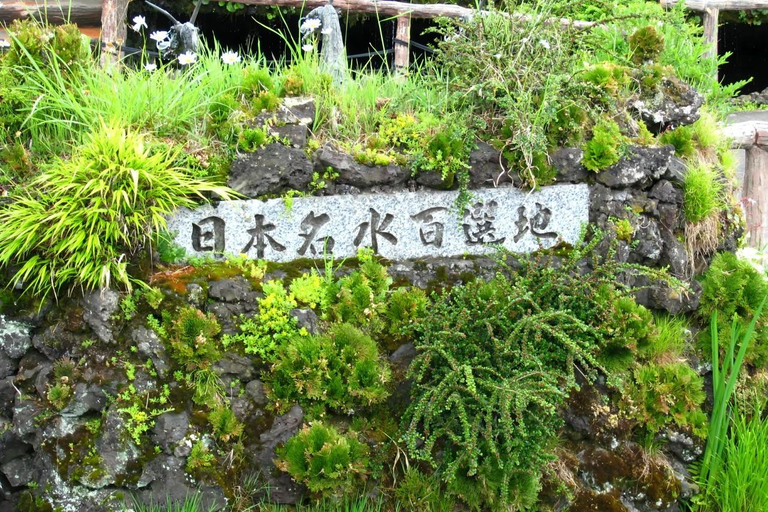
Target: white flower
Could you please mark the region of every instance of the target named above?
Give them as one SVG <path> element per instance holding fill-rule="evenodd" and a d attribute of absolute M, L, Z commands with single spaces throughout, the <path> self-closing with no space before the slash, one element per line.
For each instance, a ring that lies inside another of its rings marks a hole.
<path fill-rule="evenodd" d="M 307 52 L 312 51 L 314 48 L 315 47 L 311 44 L 304 44 L 301 49 Z"/>
<path fill-rule="evenodd" d="M 2 39 L 0 39 L 0 48 L 9 48 L 11 45 L 9 41 Z"/>
<path fill-rule="evenodd" d="M 153 63 L 146 63 L 144 67 L 146 71 L 152 72 L 156 70 L 157 69 L 157 65 Z"/>
<path fill-rule="evenodd" d="M 312 19 L 308 19 L 303 22 L 300 28 L 301 32 L 308 31 L 313 31 L 318 29 L 322 25 L 319 19 L 314 18 Z"/>
<path fill-rule="evenodd" d="M 497 59 L 501 59 L 502 55 L 501 53 L 498 53 L 493 56 L 493 57 Z"/>
<path fill-rule="evenodd" d="M 227 51 L 221 55 L 221 60 L 226 64 L 232 64 L 241 62 L 241 58 L 237 52 Z"/>
<path fill-rule="evenodd" d="M 166 31 L 155 31 L 150 34 L 150 39 L 152 39 L 158 42 L 159 42 L 163 41 L 168 38 L 168 32 Z"/>
<path fill-rule="evenodd" d="M 133 24 L 131 28 L 135 31 L 138 32 L 140 31 L 142 27 L 147 28 L 148 26 L 145 17 L 141 15 L 137 15 L 132 20 L 134 24 Z"/>
<path fill-rule="evenodd" d="M 543 48 L 544 47 L 547 50 L 551 49 L 550 48 L 550 44 L 547 40 L 543 39 L 542 38 L 539 42 Z"/>
<path fill-rule="evenodd" d="M 330 28 L 326 28 L 321 30 L 321 34 L 326 35 L 328 35 L 332 33 L 332 29 Z"/>
<path fill-rule="evenodd" d="M 195 63 L 197 59 L 197 55 L 190 51 L 188 51 L 179 55 L 178 58 L 179 64 L 184 65 L 189 65 Z"/>

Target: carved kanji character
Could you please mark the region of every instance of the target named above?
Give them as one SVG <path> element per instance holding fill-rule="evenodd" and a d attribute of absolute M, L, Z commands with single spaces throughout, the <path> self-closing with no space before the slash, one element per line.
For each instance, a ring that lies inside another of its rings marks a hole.
<path fill-rule="evenodd" d="M 330 216 L 327 214 L 315 215 L 313 210 L 301 221 L 300 228 L 303 232 L 298 235 L 306 240 L 298 250 L 298 254 L 304 256 L 309 248 L 312 255 L 316 256 L 325 253 L 331 253 L 335 244 L 333 237 L 328 236 L 317 238 L 317 241 L 322 243 L 319 250 L 315 247 L 315 241 L 319 231 L 322 227 L 330 221 Z"/>
<path fill-rule="evenodd" d="M 465 210 L 464 217 L 464 221 L 462 225 L 466 240 L 467 245 L 492 244 L 500 244 L 504 242 L 506 237 L 497 238 L 496 229 L 493 223 L 496 217 L 496 211 L 497 205 L 496 201 L 491 200 L 486 204 L 480 201 Z"/>
<path fill-rule="evenodd" d="M 397 238 L 392 234 L 385 231 L 394 219 L 394 216 L 387 213 L 382 221 L 380 214 L 374 208 L 369 208 L 371 216 L 370 222 L 364 222 L 358 225 L 358 233 L 353 242 L 356 247 L 358 247 L 368 231 L 370 231 L 371 241 L 371 246 L 374 252 L 378 254 L 378 236 L 382 237 L 395 246 L 398 242 Z"/>
<path fill-rule="evenodd" d="M 258 258 L 264 258 L 267 241 L 273 250 L 281 252 L 286 250 L 286 247 L 279 243 L 271 236 L 267 233 L 276 229 L 275 224 L 264 224 L 265 219 L 264 215 L 258 214 L 254 216 L 256 224 L 254 228 L 246 230 L 252 237 L 241 252 L 247 254 L 251 247 L 255 245 Z"/>
<path fill-rule="evenodd" d="M 444 232 L 444 224 L 435 220 L 437 214 L 447 211 L 449 208 L 441 207 L 432 207 L 410 217 L 414 220 L 424 223 L 419 229 L 419 233 L 421 241 L 424 246 L 433 245 L 438 248 L 442 247 Z"/>
<path fill-rule="evenodd" d="M 192 224 L 192 246 L 195 251 L 200 252 L 225 252 L 225 220 L 215 216 L 210 216 Z"/>

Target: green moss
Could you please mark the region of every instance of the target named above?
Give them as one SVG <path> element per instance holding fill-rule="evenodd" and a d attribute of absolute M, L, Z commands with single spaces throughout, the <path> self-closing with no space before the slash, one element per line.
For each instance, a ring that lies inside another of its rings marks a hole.
<path fill-rule="evenodd" d="M 649 25 L 638 29 L 630 36 L 628 40 L 633 62 L 637 64 L 641 64 L 647 61 L 654 61 L 658 59 L 664 49 L 664 37 L 657 31 L 655 27 Z"/>
<path fill-rule="evenodd" d="M 665 132 L 660 135 L 659 140 L 661 144 L 670 144 L 674 146 L 676 156 L 681 157 L 692 157 L 696 152 L 696 148 L 693 141 L 693 132 L 690 126 L 681 126 L 679 127 Z"/>
<path fill-rule="evenodd" d="M 617 123 L 611 119 L 603 118 L 598 123 L 593 129 L 593 135 L 583 148 L 584 152 L 582 163 L 586 168 L 592 171 L 597 172 L 611 166 L 619 161 L 623 148 L 625 139 L 622 134 Z"/>

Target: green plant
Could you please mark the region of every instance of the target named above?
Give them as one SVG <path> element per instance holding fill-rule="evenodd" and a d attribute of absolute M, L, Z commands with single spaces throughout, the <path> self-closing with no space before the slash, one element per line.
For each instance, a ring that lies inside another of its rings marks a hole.
<path fill-rule="evenodd" d="M 304 328 L 299 329 L 297 320 L 289 312 L 299 306 L 292 294 L 287 293 L 281 281 L 274 280 L 263 283 L 262 288 L 265 296 L 259 300 L 259 312 L 257 317 L 244 319 L 239 326 L 240 333 L 235 335 L 226 335 L 221 339 L 225 347 L 235 343 L 242 343 L 246 353 L 257 355 L 268 362 L 273 360 L 277 351 L 283 346 L 286 341 L 295 335 L 302 336 L 309 335 Z"/>
<path fill-rule="evenodd" d="M 350 274 L 337 280 L 326 280 L 326 286 L 323 310 L 329 320 L 337 322 L 346 322 L 351 323 L 373 334 L 378 332 L 382 327 L 379 315 L 386 307 L 387 294 L 392 281 L 385 267 L 374 259 L 374 252 L 370 249 L 362 249 L 358 250 L 359 269 Z"/>
<path fill-rule="evenodd" d="M 414 468 L 408 468 L 403 475 L 394 491 L 395 496 L 400 504 L 410 510 L 428 512 L 452 512 L 455 508 L 454 500 L 447 494 L 442 491 L 440 480 L 433 475 L 427 475 Z"/>
<path fill-rule="evenodd" d="M 305 484 L 310 491 L 322 496 L 339 495 L 350 488 L 356 481 L 365 479 L 368 474 L 368 447 L 351 436 L 342 435 L 335 428 L 319 423 L 314 423 L 309 426 L 305 426 L 282 447 L 277 449 L 276 467 L 289 473 L 294 481 Z"/>
<path fill-rule="evenodd" d="M 723 199 L 724 187 L 717 175 L 715 170 L 702 163 L 690 165 L 684 179 L 683 191 L 684 195 L 683 212 L 687 221 L 691 223 L 700 222 L 718 213 L 723 207 Z"/>
<path fill-rule="evenodd" d="M 208 420 L 213 430 L 214 435 L 224 442 L 228 442 L 234 438 L 238 438 L 243 433 L 244 425 L 238 421 L 232 409 L 224 407 L 219 407 L 208 414 Z"/>
<path fill-rule="evenodd" d="M 685 351 L 687 343 L 692 334 L 689 328 L 689 321 L 686 317 L 681 315 L 675 316 L 663 314 L 654 315 L 653 322 L 656 327 L 656 335 L 651 338 L 649 343 L 644 346 L 639 347 L 639 353 L 645 359 L 659 363 L 674 361 Z"/>
<path fill-rule="evenodd" d="M 295 337 L 280 348 L 270 374 L 267 378 L 266 392 L 274 402 L 273 407 L 278 411 L 283 411 L 295 401 L 305 404 L 317 404 L 338 412 L 348 412 L 383 401 L 388 394 L 386 387 L 391 374 L 386 363 L 380 360 L 378 347 L 372 339 L 351 325 L 342 323 L 333 325 L 326 334 L 317 336 Z"/>
<path fill-rule="evenodd" d="M 621 133 L 618 124 L 611 119 L 602 118 L 599 122 L 593 129 L 593 135 L 583 148 L 584 152 L 582 163 L 588 169 L 595 172 L 602 170 L 618 162 L 622 155 L 624 142 L 625 139 Z"/>
<path fill-rule="evenodd" d="M 46 398 L 56 410 L 60 410 L 67 406 L 67 405 L 71 400 L 73 395 L 71 386 L 64 383 L 57 383 L 50 387 L 49 387 Z"/>
<path fill-rule="evenodd" d="M 164 299 L 164 295 L 161 289 L 156 287 L 152 287 L 145 291 L 144 296 L 147 303 L 153 310 L 157 310 Z"/>
<path fill-rule="evenodd" d="M 641 64 L 647 61 L 653 61 L 657 60 L 664 50 L 664 39 L 663 35 L 659 34 L 654 26 L 649 25 L 638 29 L 628 38 L 629 46 L 633 61 L 637 64 Z"/>
<path fill-rule="evenodd" d="M 616 234 L 617 239 L 630 243 L 634 234 L 634 228 L 631 223 L 628 219 L 614 219 L 613 221 L 614 227 Z"/>
<path fill-rule="evenodd" d="M 673 363 L 661 365 L 650 363 L 635 369 L 632 382 L 625 389 L 621 404 L 621 410 L 626 416 L 635 420 L 650 433 L 655 434 L 662 428 L 672 423 L 680 427 L 690 427 L 694 434 L 703 438 L 706 433 L 706 417 L 701 408 L 705 398 L 703 379 L 686 363 Z"/>
<path fill-rule="evenodd" d="M 429 301 L 424 291 L 419 288 L 414 287 L 410 288 L 401 287 L 396 289 L 389 295 L 385 315 L 388 324 L 387 333 L 395 343 L 400 344 L 409 341 L 413 333 L 413 327 L 419 320 L 423 316 L 427 313 Z"/>
<path fill-rule="evenodd" d="M 317 272 L 314 269 L 310 274 L 303 274 L 299 277 L 292 280 L 289 288 L 291 293 L 297 302 L 308 306 L 313 309 L 317 307 L 322 301 L 324 292 L 323 281 Z"/>
<path fill-rule="evenodd" d="M 193 446 L 187 458 L 186 467 L 187 472 L 193 475 L 198 475 L 202 473 L 205 473 L 211 469 L 216 461 L 215 457 L 206 446 L 202 440 L 196 442 Z"/>
<path fill-rule="evenodd" d="M 727 461 L 723 456 L 728 442 L 729 410 L 731 402 L 746 354 L 753 337 L 758 320 L 768 299 L 768 294 L 766 294 L 755 311 L 747 327 L 744 330 L 735 317 L 732 322 L 727 350 L 721 364 L 721 348 L 716 341 L 718 332 L 718 311 L 712 312 L 710 320 L 711 351 L 713 375 L 713 406 L 709 428 L 709 434 L 703 458 L 697 470 L 697 479 L 705 491 L 702 502 L 706 504 L 706 499 L 712 496 L 716 490 Z"/>
<path fill-rule="evenodd" d="M 761 304 L 768 291 L 768 286 L 762 273 L 757 271 L 749 262 L 732 253 L 723 252 L 715 256 L 708 270 L 701 281 L 702 293 L 700 301 L 699 314 L 702 319 L 708 318 L 716 312 L 720 318 L 736 322 L 741 330 L 745 331 L 750 324 L 750 320 L 754 320 L 754 336 L 744 356 L 744 363 L 762 367 L 768 360 L 768 322 L 765 315 L 758 313 Z M 720 324 L 716 337 L 721 357 L 728 352 L 732 334 L 729 325 Z M 712 341 L 710 337 L 714 331 L 702 331 L 699 336 L 699 343 L 702 350 L 707 350 Z"/>
<path fill-rule="evenodd" d="M 211 313 L 205 314 L 193 307 L 187 306 L 179 310 L 175 318 L 167 329 L 170 352 L 172 357 L 188 371 L 203 368 L 209 368 L 220 356 L 220 347 L 215 338 L 220 331 L 220 326 L 215 316 Z"/>
<path fill-rule="evenodd" d="M 516 510 L 530 507 L 536 499 L 542 467 L 550 460 L 549 449 L 562 421 L 557 409 L 575 384 L 574 366 L 588 378 L 594 377 L 603 360 L 609 362 L 615 335 L 623 335 L 622 345 L 631 347 L 641 341 L 630 337 L 645 335 L 633 313 L 623 327 L 614 325 L 617 315 L 613 304 L 629 295 L 630 290 L 617 286 L 616 276 L 624 272 L 645 274 L 655 279 L 664 275 L 636 266 L 615 263 L 611 250 L 604 260 L 592 253 L 602 237 L 596 236 L 587 244 L 578 244 L 569 254 L 558 256 L 556 268 L 549 257 L 521 258 L 516 269 L 509 268 L 503 257 L 499 257 L 503 272 L 488 282 L 473 281 L 434 298 L 429 313 L 415 325 L 416 356 L 409 370 L 412 400 L 404 417 L 405 438 L 410 456 L 430 462 L 447 484 L 447 490 L 463 499 L 472 508 L 488 507 L 494 510 Z M 593 257 L 592 272 L 586 275 L 578 271 L 580 259 Z"/>
<path fill-rule="evenodd" d="M 122 512 L 213 512 L 218 508 L 214 505 L 208 508 L 203 508 L 200 494 L 193 494 L 192 496 L 188 496 L 181 502 L 173 501 L 168 497 L 164 505 L 155 503 L 147 505 L 134 499 L 132 506 L 129 508 L 123 504 Z"/>
<path fill-rule="evenodd" d="M 203 199 L 203 191 L 218 191 L 224 197 L 231 197 L 227 189 L 191 179 L 184 172 L 169 165 L 174 155 L 153 152 L 142 135 L 115 125 L 102 125 L 100 130 L 91 134 L 84 145 L 78 148 L 71 159 L 55 161 L 40 176 L 31 181 L 25 192 L 18 192 L 12 201 L 0 207 L 4 221 L 0 227 L 0 267 L 21 266 L 12 277 L 12 283 L 23 285 L 25 292 L 41 297 L 76 287 L 96 290 L 116 283 L 132 290 L 132 280 L 127 271 L 128 259 L 142 247 L 142 241 L 166 225 L 165 216 L 181 206 L 194 206 L 193 196 Z"/>
<path fill-rule="evenodd" d="M 258 148 L 267 143 L 268 139 L 268 135 L 263 129 L 257 128 L 246 128 L 239 134 L 238 141 L 238 147 L 241 151 L 250 152 L 256 151 Z"/>
<path fill-rule="evenodd" d="M 671 130 L 669 130 L 661 134 L 659 141 L 663 144 L 672 144 L 675 148 L 675 154 L 680 157 L 692 157 L 696 152 L 696 148 L 693 141 L 693 132 L 690 126 L 681 126 Z"/>

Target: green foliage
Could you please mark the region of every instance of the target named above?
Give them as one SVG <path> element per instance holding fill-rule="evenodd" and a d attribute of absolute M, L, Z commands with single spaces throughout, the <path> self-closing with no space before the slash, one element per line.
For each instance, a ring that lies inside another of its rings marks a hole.
<path fill-rule="evenodd" d="M 239 327 L 240 333 L 233 335 L 225 335 L 222 340 L 225 347 L 235 343 L 242 343 L 246 353 L 257 355 L 268 362 L 274 360 L 275 355 L 288 340 L 295 336 L 308 336 L 305 329 L 299 329 L 297 319 L 291 315 L 290 311 L 298 307 L 294 294 L 287 293 L 281 281 L 273 280 L 263 283 L 262 288 L 265 296 L 259 300 L 259 312 L 257 316 L 244 319 Z"/>
<path fill-rule="evenodd" d="M 628 219 L 613 219 L 614 228 L 616 233 L 616 238 L 625 242 L 630 243 L 634 234 L 634 228 L 631 223 Z"/>
<path fill-rule="evenodd" d="M 650 433 L 654 434 L 664 427 L 673 423 L 680 427 L 690 427 L 695 435 L 703 438 L 706 433 L 706 416 L 700 407 L 706 398 L 703 380 L 687 363 L 673 363 L 662 365 L 650 363 L 636 368 L 633 374 L 633 380 L 624 391 L 620 408 L 626 416 L 635 420 Z"/>
<path fill-rule="evenodd" d="M 699 314 L 704 320 L 716 312 L 723 321 L 717 332 L 718 345 L 722 355 L 726 354 L 731 340 L 730 326 L 725 322 L 732 319 L 743 332 L 757 312 L 764 298 L 768 293 L 768 285 L 763 274 L 757 271 L 751 264 L 732 253 L 725 252 L 716 255 L 701 282 L 702 288 L 699 310 Z M 754 337 L 745 355 L 745 363 L 761 367 L 768 363 L 768 318 L 765 313 L 755 318 Z M 710 333 L 704 331 L 699 334 L 700 347 L 705 350 L 711 344 Z"/>
<path fill-rule="evenodd" d="M 632 57 L 632 61 L 637 64 L 641 64 L 647 61 L 656 61 L 664 50 L 664 36 L 658 32 L 654 26 L 649 25 L 638 29 L 628 37 L 629 47 Z"/>
<path fill-rule="evenodd" d="M 250 152 L 256 151 L 258 148 L 267 143 L 268 139 L 267 133 L 263 129 L 255 128 L 244 128 L 238 138 L 238 147 L 241 151 Z"/>
<path fill-rule="evenodd" d="M 65 65 L 68 70 L 76 70 L 78 65 L 84 65 L 89 54 L 89 48 L 87 42 L 76 25 L 68 24 L 53 26 L 46 25 L 33 18 L 29 18 L 21 20 L 15 20 L 8 29 L 11 36 L 11 45 L 4 57 L 4 65 L 20 67 L 38 66 L 44 68 L 52 67 L 54 62 L 59 62 Z"/>
<path fill-rule="evenodd" d="M 203 508 L 200 498 L 201 494 L 196 494 L 187 497 L 182 501 L 173 501 L 168 497 L 165 505 L 157 504 L 148 505 L 135 500 L 130 509 L 124 506 L 121 512 L 214 512 L 216 509 L 215 505 L 207 509 Z"/>
<path fill-rule="evenodd" d="M 210 412 L 208 416 L 208 420 L 213 430 L 214 435 L 222 441 L 227 442 L 242 435 L 244 429 L 244 425 L 238 421 L 232 409 L 225 407 L 219 407 Z"/>
<path fill-rule="evenodd" d="M 200 440 L 193 445 L 189 455 L 188 455 L 185 468 L 187 472 L 193 475 L 200 475 L 209 472 L 213 467 L 215 463 L 215 457 L 206 446 L 204 442 Z"/>
<path fill-rule="evenodd" d="M 393 291 L 389 296 L 385 315 L 387 320 L 388 328 L 387 333 L 398 346 L 410 340 L 413 330 L 413 325 L 422 317 L 427 313 L 428 299 L 424 291 L 416 287 L 410 288 L 401 287 Z"/>
<path fill-rule="evenodd" d="M 658 362 L 665 360 L 675 360 L 685 351 L 687 342 L 691 335 L 689 328 L 689 320 L 684 316 L 675 316 L 662 314 L 654 315 L 653 323 L 656 325 L 656 335 L 652 337 L 647 345 L 638 347 L 640 355 L 645 359 Z"/>
<path fill-rule="evenodd" d="M 302 276 L 292 280 L 289 288 L 297 303 L 303 304 L 313 309 L 317 307 L 322 302 L 324 294 L 324 282 L 316 271 L 312 270 L 309 274 L 302 274 Z"/>
<path fill-rule="evenodd" d="M 442 492 L 440 480 L 433 475 L 427 475 L 414 468 L 408 468 L 405 472 L 394 491 L 394 495 L 400 504 L 408 510 L 427 512 L 452 512 L 455 507 L 454 500 L 446 493 Z"/>
<path fill-rule="evenodd" d="M 609 288 L 605 288 L 606 299 L 612 302 L 611 319 L 605 330 L 611 334 L 603 346 L 600 361 L 606 368 L 617 371 L 627 368 L 633 362 L 636 355 L 652 344 L 657 334 L 651 312 L 643 306 L 636 303 L 634 299 L 628 296 L 612 298 L 609 297 L 615 297 L 615 292 Z"/>
<path fill-rule="evenodd" d="M 322 308 L 330 321 L 351 323 L 372 334 L 379 332 L 382 327 L 379 314 L 385 310 L 388 290 L 392 283 L 392 279 L 383 265 L 374 259 L 372 249 L 361 249 L 358 253 L 359 269 L 336 281 L 326 282 L 326 305 Z"/>
<path fill-rule="evenodd" d="M 624 143 L 625 139 L 621 133 L 618 125 L 614 120 L 603 117 L 593 129 L 593 135 L 583 148 L 584 152 L 582 163 L 588 169 L 597 172 L 606 168 L 618 162 L 622 155 Z"/>
<path fill-rule="evenodd" d="M 722 467 L 722 471 L 713 482 L 713 489 L 708 489 L 709 506 L 706 510 L 722 512 L 739 512 L 749 510 L 768 510 L 768 420 L 761 418 L 761 412 L 758 408 L 750 418 L 742 412 L 735 413 L 731 423 L 731 429 L 723 448 L 723 455 L 725 463 Z"/>
<path fill-rule="evenodd" d="M 166 385 L 155 396 L 151 396 L 149 391 L 141 395 L 137 394 L 135 389 L 131 383 L 126 391 L 118 395 L 118 399 L 126 405 L 117 409 L 123 415 L 125 422 L 125 431 L 132 441 L 138 445 L 141 444 L 142 436 L 154 426 L 156 417 L 164 413 L 172 411 L 172 408 L 162 407 L 168 404 L 170 393 L 170 388 Z"/>
<path fill-rule="evenodd" d="M 49 387 L 46 398 L 56 410 L 60 410 L 67 406 L 67 405 L 71 400 L 73 395 L 72 388 L 69 384 L 61 383 L 57 383 L 50 387 Z"/>
<path fill-rule="evenodd" d="M 4 221 L 0 227 L 0 267 L 20 265 L 11 282 L 23 286 L 25 291 L 40 297 L 77 287 L 97 289 L 119 284 L 131 291 L 132 285 L 127 270 L 128 258 L 138 251 L 151 234 L 166 227 L 165 216 L 181 206 L 192 207 L 195 203 L 190 197 L 203 198 L 204 191 L 217 191 L 225 197 L 230 197 L 226 189 L 189 178 L 183 171 L 169 166 L 175 155 L 152 151 L 141 134 L 113 125 L 103 125 L 99 131 L 91 134 L 86 143 L 69 160 L 58 160 L 49 166 L 10 202 L 0 207 Z"/>
<path fill-rule="evenodd" d="M 220 358 L 220 346 L 215 338 L 220 331 L 220 326 L 215 316 L 211 313 L 205 314 L 193 307 L 187 306 L 178 311 L 175 318 L 166 330 L 168 334 L 168 342 L 171 356 L 188 371 L 209 367 Z"/>
<path fill-rule="evenodd" d="M 428 314 L 415 325 L 417 355 L 408 373 L 413 380 L 412 401 L 405 415 L 405 438 L 410 456 L 430 462 L 439 469 L 451 492 L 458 495 L 474 509 L 516 510 L 531 506 L 536 498 L 541 468 L 551 459 L 548 449 L 562 424 L 558 409 L 575 383 L 573 372 L 576 363 L 587 377 L 594 376 L 601 360 L 610 359 L 613 337 L 623 337 L 621 344 L 628 348 L 641 342 L 631 336 L 645 336 L 638 310 L 622 313 L 624 326 L 616 325 L 615 303 L 629 294 L 627 289 L 614 287 L 621 272 L 644 273 L 653 278 L 661 276 L 639 267 L 616 264 L 611 253 L 603 260 L 591 253 L 601 238 L 596 236 L 590 243 L 576 248 L 556 265 L 547 257 L 523 258 L 517 270 L 502 266 L 509 277 L 499 274 L 489 282 L 473 281 L 435 298 Z M 582 275 L 578 261 L 592 255 L 592 274 Z M 442 453 L 442 460 L 434 458 L 438 448 Z"/>
<path fill-rule="evenodd" d="M 330 496 L 339 495 L 353 487 L 355 483 L 366 478 L 369 472 L 368 465 L 368 447 L 353 437 L 340 434 L 334 427 L 314 422 L 311 426 L 306 426 L 293 437 L 287 441 L 284 447 L 277 449 L 276 465 L 280 469 L 289 473 L 296 482 L 304 484 L 312 492 L 322 496 Z"/>
<path fill-rule="evenodd" d="M 681 157 L 692 157 L 696 152 L 696 148 L 693 141 L 693 132 L 690 126 L 681 126 L 679 127 L 662 133 L 659 139 L 660 143 L 665 144 L 670 144 L 674 146 L 676 156 Z"/>
<path fill-rule="evenodd" d="M 721 495 L 728 495 L 733 488 L 723 492 L 718 486 L 722 481 L 722 471 L 728 472 L 726 464 L 733 461 L 725 459 L 726 447 L 729 442 L 728 433 L 732 415 L 730 410 L 738 379 L 759 318 L 768 299 L 765 294 L 745 330 L 741 328 L 736 317 L 734 317 L 731 327 L 727 350 L 721 366 L 720 346 L 715 342 L 718 331 L 718 312 L 713 312 L 710 318 L 713 398 L 713 405 L 706 448 L 701 462 L 697 469 L 697 479 L 704 491 L 698 502 L 706 507 L 712 501 L 717 501 L 718 490 Z M 738 419 L 732 433 L 738 432 Z M 763 395 L 760 405 L 764 408 L 765 400 Z M 749 440 L 745 449 L 749 451 Z M 754 418 L 760 418 L 759 411 Z"/>
<path fill-rule="evenodd" d="M 338 412 L 345 413 L 383 401 L 388 395 L 386 386 L 390 378 L 390 370 L 385 362 L 381 361 L 377 345 L 372 339 L 351 325 L 342 323 L 334 325 L 324 335 L 293 338 L 279 350 L 270 375 L 266 379 L 266 392 L 274 402 L 273 407 L 278 411 L 284 411 L 296 401 L 305 405 L 315 404 Z"/>
<path fill-rule="evenodd" d="M 683 212 L 687 221 L 692 223 L 696 223 L 718 213 L 723 207 L 724 186 L 717 175 L 716 170 L 703 163 L 690 165 L 684 179 L 683 191 L 684 195 Z"/>

